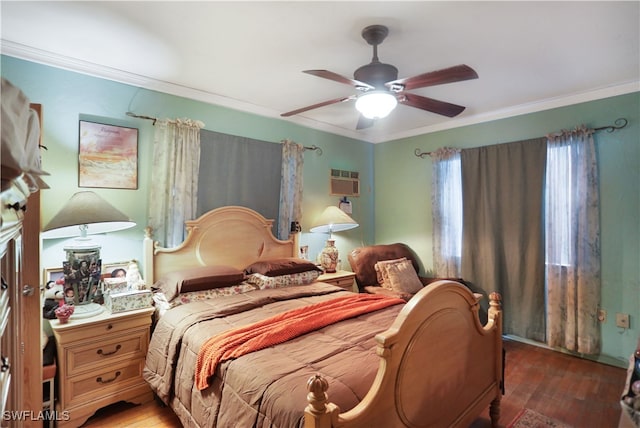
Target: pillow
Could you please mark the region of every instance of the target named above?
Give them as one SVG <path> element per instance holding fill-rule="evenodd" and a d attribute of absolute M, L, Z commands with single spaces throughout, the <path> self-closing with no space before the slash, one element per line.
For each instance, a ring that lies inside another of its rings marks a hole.
<path fill-rule="evenodd" d="M 386 265 L 386 269 L 390 285 L 393 290 L 404 293 L 414 294 L 421 290 L 423 286 L 410 260 L 405 260 L 400 262 Z"/>
<path fill-rule="evenodd" d="M 271 277 L 286 275 L 310 271 L 314 271 L 323 272 L 315 264 L 307 260 L 295 258 L 290 258 L 268 259 L 255 262 L 245 268 L 245 273 L 248 275 L 256 273 Z"/>
<path fill-rule="evenodd" d="M 376 273 L 377 277 L 377 281 L 379 285 L 386 288 L 391 289 L 387 276 L 386 267 L 387 265 L 396 263 L 407 260 L 406 256 L 401 258 L 388 260 L 378 261 L 374 266 Z"/>
<path fill-rule="evenodd" d="M 168 300 L 164 293 L 160 291 L 152 293 L 156 308 L 164 311 L 183 304 L 217 298 L 223 296 L 229 296 L 257 290 L 258 286 L 244 282 L 243 282 L 236 285 L 211 289 L 189 292 L 182 293 L 173 298 L 172 300 Z"/>
<path fill-rule="evenodd" d="M 287 275 L 273 276 L 272 277 L 256 273 L 251 274 L 247 277 L 246 282 L 256 285 L 261 289 L 272 289 L 300 285 L 306 285 L 312 283 L 317 279 L 321 272 L 317 270 L 312 270 L 304 272 L 296 273 Z"/>
<path fill-rule="evenodd" d="M 181 293 L 198 291 L 226 287 L 236 285 L 242 282 L 245 278 L 244 273 L 238 269 L 230 266 L 217 265 L 213 266 L 199 267 L 172 272 L 165 275 L 154 284 L 153 288 L 161 290 L 169 301 Z"/>

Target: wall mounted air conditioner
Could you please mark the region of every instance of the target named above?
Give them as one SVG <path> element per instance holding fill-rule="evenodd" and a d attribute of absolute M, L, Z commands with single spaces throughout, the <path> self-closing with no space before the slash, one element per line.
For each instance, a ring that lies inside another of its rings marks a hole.
<path fill-rule="evenodd" d="M 354 171 L 347 171 L 335 169 L 331 169 L 330 174 L 330 194 L 340 196 L 359 196 L 360 192 L 359 173 Z"/>

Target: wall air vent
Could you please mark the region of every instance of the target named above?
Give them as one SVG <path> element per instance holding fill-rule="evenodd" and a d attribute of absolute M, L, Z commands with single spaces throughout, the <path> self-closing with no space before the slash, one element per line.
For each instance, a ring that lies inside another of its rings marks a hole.
<path fill-rule="evenodd" d="M 360 192 L 359 173 L 352 171 L 347 171 L 335 169 L 331 169 L 330 174 L 330 194 L 340 196 L 359 196 Z"/>

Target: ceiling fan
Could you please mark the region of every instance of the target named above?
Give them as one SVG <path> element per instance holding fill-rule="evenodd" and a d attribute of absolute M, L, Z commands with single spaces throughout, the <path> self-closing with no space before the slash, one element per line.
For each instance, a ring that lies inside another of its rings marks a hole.
<path fill-rule="evenodd" d="M 398 79 L 398 69 L 392 65 L 379 62 L 377 48 L 388 35 L 388 27 L 381 25 L 372 25 L 364 28 L 362 32 L 362 36 L 368 44 L 373 45 L 373 57 L 371 63 L 359 67 L 354 73 L 355 78 L 351 79 L 327 70 L 304 70 L 305 73 L 353 86 L 360 94 L 336 98 L 280 114 L 284 117 L 295 115 L 306 111 L 333 104 L 354 100 L 356 101 L 356 109 L 361 112 L 356 129 L 363 129 L 372 126 L 375 120 L 386 116 L 395 108 L 398 103 L 449 117 L 453 117 L 461 113 L 466 107 L 406 92 L 408 90 L 478 78 L 477 73 L 470 67 L 464 64 L 422 74 L 413 77 Z"/>

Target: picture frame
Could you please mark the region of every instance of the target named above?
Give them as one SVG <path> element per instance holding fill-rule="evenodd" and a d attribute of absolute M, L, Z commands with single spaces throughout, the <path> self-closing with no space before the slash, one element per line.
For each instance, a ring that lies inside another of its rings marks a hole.
<path fill-rule="evenodd" d="M 79 187 L 97 188 L 138 189 L 138 129 L 134 128 L 80 120 L 79 122 L 78 183 Z"/>
<path fill-rule="evenodd" d="M 123 278 L 126 274 L 130 261 L 123 261 L 121 262 L 107 263 L 102 265 L 102 278 L 108 278 L 113 277 L 114 272 L 120 270 L 124 270 Z"/>
<path fill-rule="evenodd" d="M 44 286 L 50 281 L 56 281 L 59 279 L 64 278 L 64 273 L 62 267 L 51 267 L 43 269 L 43 274 L 42 281 Z"/>

